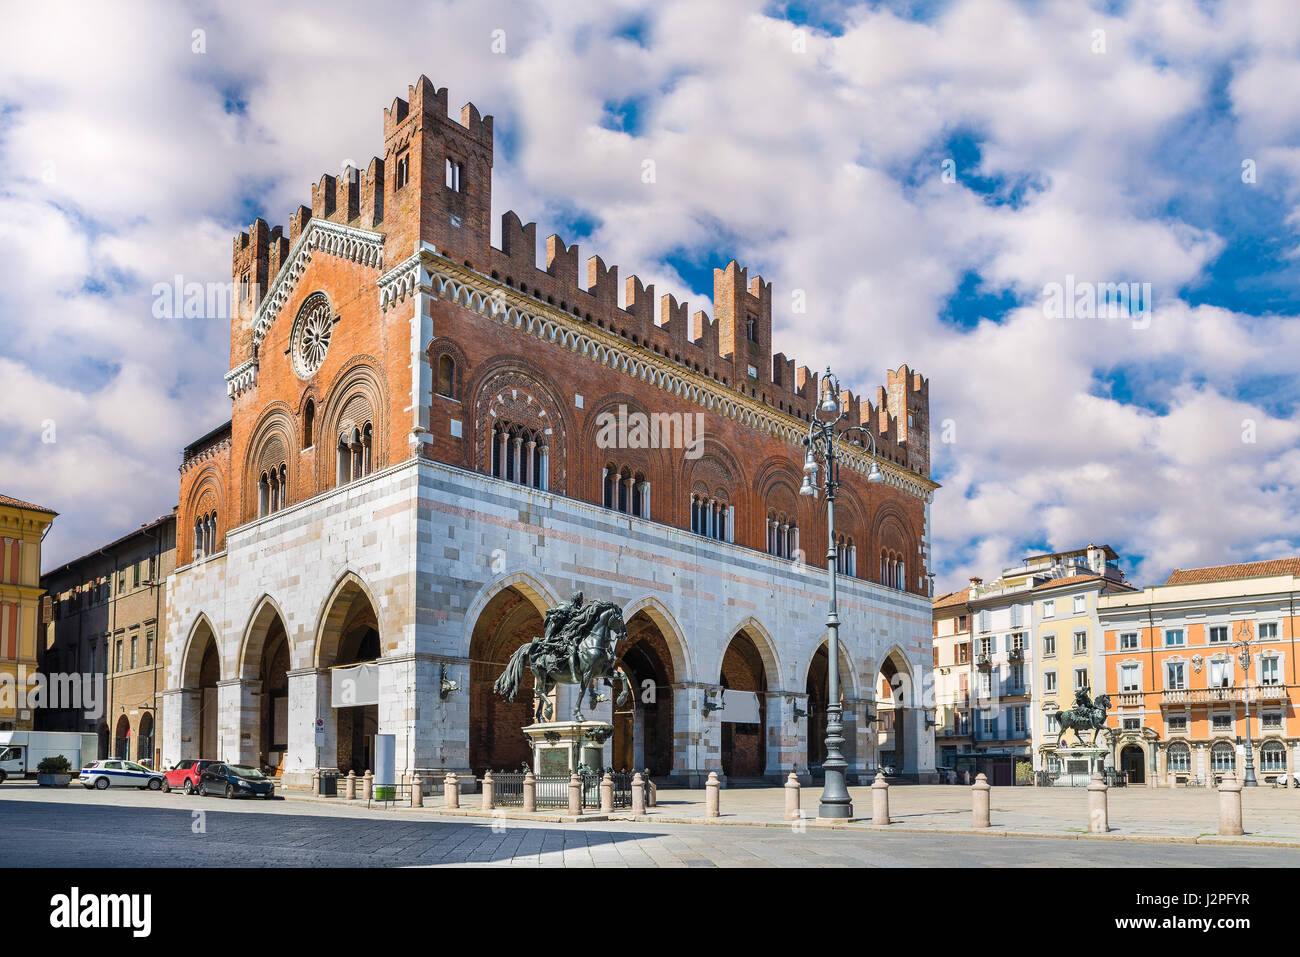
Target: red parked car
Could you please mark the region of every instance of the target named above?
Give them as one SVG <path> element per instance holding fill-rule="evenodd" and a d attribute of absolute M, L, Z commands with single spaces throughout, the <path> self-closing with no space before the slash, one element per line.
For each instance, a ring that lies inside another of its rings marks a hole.
<path fill-rule="evenodd" d="M 179 788 L 187 795 L 193 794 L 197 790 L 199 778 L 205 769 L 216 762 L 212 760 L 201 760 L 187 759 L 181 761 L 172 769 L 165 772 L 165 782 L 163 788 L 164 792 L 169 792 L 174 788 Z"/>

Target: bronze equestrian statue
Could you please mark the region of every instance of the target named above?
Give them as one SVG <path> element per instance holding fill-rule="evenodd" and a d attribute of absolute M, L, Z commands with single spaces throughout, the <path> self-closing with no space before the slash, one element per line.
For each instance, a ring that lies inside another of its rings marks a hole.
<path fill-rule="evenodd" d="M 567 602 L 546 610 L 543 635 L 517 648 L 494 685 L 494 690 L 508 701 L 514 701 L 527 666 L 535 677 L 538 704 L 534 718 L 536 722 L 551 721 L 554 711 L 548 696 L 557 684 L 574 684 L 580 686 L 573 710 L 573 720 L 583 721 L 582 700 L 590 694 L 592 709 L 598 702 L 594 682 L 603 679 L 612 690 L 616 680 L 622 687 L 616 704 L 623 707 L 631 698 L 631 685 L 626 676 L 614 667 L 618 643 L 628 636 L 620 607 L 612 602 L 598 601 L 585 604 L 580 590 Z"/>
<path fill-rule="evenodd" d="M 1094 700 L 1089 697 L 1087 689 L 1081 688 L 1075 691 L 1075 707 L 1057 712 L 1058 730 L 1058 748 L 1062 746 L 1066 730 L 1073 730 L 1080 746 L 1083 744 L 1082 731 L 1092 730 L 1091 746 L 1095 748 L 1098 734 L 1105 726 L 1110 699 L 1105 693 Z"/>

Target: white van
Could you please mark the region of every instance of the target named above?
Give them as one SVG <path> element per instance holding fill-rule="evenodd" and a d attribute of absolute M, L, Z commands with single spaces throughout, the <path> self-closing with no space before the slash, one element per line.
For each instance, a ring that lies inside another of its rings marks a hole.
<path fill-rule="evenodd" d="M 39 763 L 46 757 L 61 755 L 67 759 L 74 775 L 84 766 L 98 759 L 98 736 L 93 733 L 14 731 L 0 731 L 0 785 L 9 777 L 35 777 Z"/>

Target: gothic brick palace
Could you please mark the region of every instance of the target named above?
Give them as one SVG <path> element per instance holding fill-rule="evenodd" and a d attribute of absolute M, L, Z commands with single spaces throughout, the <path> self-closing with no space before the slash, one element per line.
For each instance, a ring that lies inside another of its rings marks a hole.
<path fill-rule="evenodd" d="M 385 111 L 382 159 L 320 179 L 285 229 L 257 220 L 234 240 L 233 273 L 240 294 L 231 322 L 230 421 L 186 447 L 180 472 L 177 569 L 168 582 L 163 762 L 202 757 L 281 767 L 288 783 L 308 782 L 314 768 L 366 769 L 375 732 L 395 734 L 398 770 L 517 768 L 530 754 L 520 727 L 531 722 L 531 676 L 513 706 L 494 698 L 490 686 L 515 647 L 542 632 L 541 612 L 577 591 L 622 605 L 630 634 L 618 651 L 638 700 L 615 714 L 607 701 L 594 714 L 615 723 L 610 762 L 693 786 L 714 769 L 734 780 L 817 773 L 824 732 L 827 594 L 825 500 L 800 497 L 804 438 L 820 394 L 820 377 L 772 348 L 772 286 L 733 262 L 715 272 L 713 318 L 628 276 L 619 306 L 618 268 L 590 257 L 582 285 L 578 248 L 550 235 L 544 269 L 536 264 L 536 225 L 505 212 L 497 249 L 490 230 L 493 123 L 470 104 L 450 119 L 446 93 L 423 77 Z M 849 446 L 835 519 L 840 548 L 841 667 L 851 779 L 867 774 L 884 744 L 874 721 L 881 689 L 894 696 L 889 748 L 906 775 L 932 774 L 934 742 L 920 690 L 929 687 L 930 651 L 928 381 L 903 365 L 869 401 L 843 393 L 851 418 L 876 434 L 884 483 L 867 485 L 868 453 Z M 374 663 L 377 702 L 334 707 L 332 673 L 355 663 Z M 609 413 L 662 425 L 672 439 L 698 421 L 697 441 L 650 441 L 634 427 L 612 444 L 602 430 Z"/>

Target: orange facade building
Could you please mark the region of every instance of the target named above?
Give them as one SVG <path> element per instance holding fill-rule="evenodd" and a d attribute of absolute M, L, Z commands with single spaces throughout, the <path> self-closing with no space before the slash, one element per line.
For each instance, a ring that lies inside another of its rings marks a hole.
<path fill-rule="evenodd" d="M 1129 784 L 1172 786 L 1216 783 L 1229 771 L 1241 777 L 1246 770 L 1248 745 L 1258 783 L 1295 786 L 1300 760 L 1300 723 L 1295 710 L 1297 691 L 1296 600 L 1300 587 L 1300 558 L 1174 571 L 1166 583 L 1129 594 L 1104 595 L 1098 606 L 1104 641 L 1104 683 L 1114 705 L 1109 717 L 1116 767 L 1129 772 Z"/>

